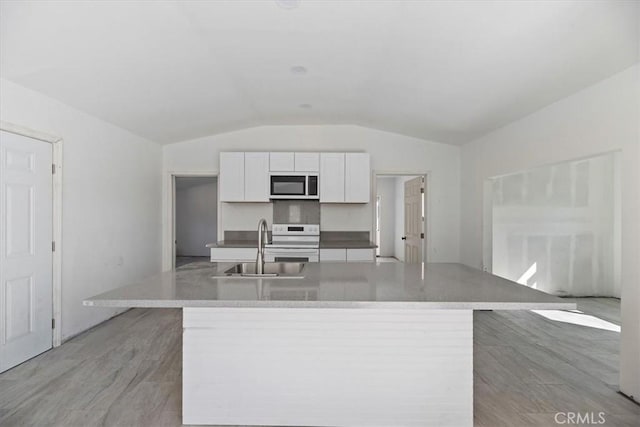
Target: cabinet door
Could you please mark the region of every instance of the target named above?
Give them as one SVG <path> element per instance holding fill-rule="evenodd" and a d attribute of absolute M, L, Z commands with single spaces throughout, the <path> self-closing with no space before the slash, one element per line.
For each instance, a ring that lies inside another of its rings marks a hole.
<path fill-rule="evenodd" d="M 269 153 L 265 152 L 245 152 L 244 173 L 244 200 L 250 202 L 269 202 Z"/>
<path fill-rule="evenodd" d="M 320 153 L 320 203 L 341 202 L 345 201 L 345 153 Z"/>
<path fill-rule="evenodd" d="M 320 262 L 346 262 L 347 260 L 346 249 L 320 249 Z"/>
<path fill-rule="evenodd" d="M 270 160 L 269 169 L 270 171 L 279 172 L 294 171 L 294 165 L 295 165 L 293 152 L 273 152 L 269 154 Z"/>
<path fill-rule="evenodd" d="M 368 153 L 346 153 L 345 158 L 345 202 L 352 203 L 368 203 L 370 200 L 370 159 Z"/>
<path fill-rule="evenodd" d="M 346 249 L 346 258 L 347 262 L 375 262 L 375 252 L 374 254 L 375 249 L 365 248 L 359 248 L 355 249 Z"/>
<path fill-rule="evenodd" d="M 243 152 L 221 152 L 220 155 L 219 183 L 220 187 L 220 201 L 225 202 L 240 201 L 244 201 L 245 175 L 245 156 Z"/>
<path fill-rule="evenodd" d="M 319 172 L 319 153 L 295 153 L 295 171 L 306 172 Z"/>

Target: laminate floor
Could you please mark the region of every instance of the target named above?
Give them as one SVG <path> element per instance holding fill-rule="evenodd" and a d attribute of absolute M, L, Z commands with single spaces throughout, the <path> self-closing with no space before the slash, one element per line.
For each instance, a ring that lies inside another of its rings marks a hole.
<path fill-rule="evenodd" d="M 175 260 L 175 267 L 178 268 L 182 267 L 189 264 L 196 263 L 200 264 L 204 262 L 209 262 L 210 257 L 204 256 L 177 256 Z"/>
<path fill-rule="evenodd" d="M 376 257 L 376 262 L 379 263 L 398 263 L 400 262 L 397 258 L 393 257 L 388 257 L 384 256 L 386 257 Z"/>
<path fill-rule="evenodd" d="M 474 386 L 476 426 L 553 426 L 556 412 L 604 413 L 607 426 L 640 426 L 640 407 L 617 393 L 618 350 L 619 300 L 603 298 L 577 298 L 580 313 L 555 312 L 497 311 L 475 312 L 474 317 Z M 181 418 L 181 311 L 177 309 L 133 309 L 100 325 L 41 355 L 0 375 L 0 426 L 179 426 Z"/>

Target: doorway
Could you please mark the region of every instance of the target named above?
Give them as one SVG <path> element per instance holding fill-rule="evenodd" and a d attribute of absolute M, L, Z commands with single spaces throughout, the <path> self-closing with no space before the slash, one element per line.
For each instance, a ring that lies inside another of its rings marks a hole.
<path fill-rule="evenodd" d="M 53 166 L 54 152 L 51 142 L 1 130 L 0 135 L 0 237 L 2 243 L 0 247 L 0 372 L 7 370 L 51 348 L 54 344 L 53 339 L 54 253 L 54 195 Z"/>
<path fill-rule="evenodd" d="M 396 175 L 392 174 L 376 174 L 376 201 L 375 212 L 376 242 L 378 246 L 377 257 L 377 262 L 395 262 L 420 263 L 426 260 L 426 193 L 426 175 L 419 174 Z"/>
<path fill-rule="evenodd" d="M 217 242 L 217 214 L 218 194 L 217 177 L 199 177 L 175 177 L 175 267 L 178 268 L 195 263 L 209 262 L 210 256 L 210 249 L 206 247 L 207 244 Z"/>

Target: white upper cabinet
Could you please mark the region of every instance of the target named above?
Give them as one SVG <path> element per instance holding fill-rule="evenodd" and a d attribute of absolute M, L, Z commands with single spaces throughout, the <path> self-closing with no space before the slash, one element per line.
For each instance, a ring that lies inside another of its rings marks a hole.
<path fill-rule="evenodd" d="M 370 199 L 370 158 L 368 153 L 304 153 L 282 152 L 221 152 L 220 157 L 220 202 L 269 202 L 269 172 L 294 172 L 319 174 L 320 203 L 368 203 Z"/>
<path fill-rule="evenodd" d="M 220 201 L 225 202 L 269 202 L 269 153 L 265 152 L 222 152 L 220 155 L 220 173 L 219 177 L 220 191 Z"/>
<path fill-rule="evenodd" d="M 244 201 L 251 202 L 269 202 L 269 169 L 270 157 L 268 152 L 246 152 L 244 155 Z"/>
<path fill-rule="evenodd" d="M 320 202 L 327 203 L 368 203 L 370 200 L 370 161 L 369 154 L 365 153 L 320 153 Z"/>
<path fill-rule="evenodd" d="M 345 153 L 320 153 L 320 203 L 338 203 L 345 202 Z"/>
<path fill-rule="evenodd" d="M 294 152 L 270 152 L 269 155 L 269 170 L 275 172 L 285 172 L 294 171 L 295 169 Z"/>
<path fill-rule="evenodd" d="M 370 157 L 368 153 L 345 153 L 345 202 L 350 203 L 368 203 L 370 200 Z"/>
<path fill-rule="evenodd" d="M 294 163 L 295 167 L 295 171 L 304 172 L 318 172 L 320 167 L 320 157 L 319 153 L 295 153 L 294 157 L 295 159 Z"/>
<path fill-rule="evenodd" d="M 220 155 L 219 183 L 220 187 L 220 201 L 225 202 L 244 201 L 245 181 L 245 153 L 241 152 L 221 152 Z"/>
<path fill-rule="evenodd" d="M 319 172 L 319 153 L 304 153 L 282 152 L 271 152 L 270 155 L 269 170 L 273 172 Z"/>

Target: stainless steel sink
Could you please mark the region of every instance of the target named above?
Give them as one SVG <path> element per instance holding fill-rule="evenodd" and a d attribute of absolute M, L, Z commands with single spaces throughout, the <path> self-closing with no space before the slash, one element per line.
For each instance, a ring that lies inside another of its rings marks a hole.
<path fill-rule="evenodd" d="M 303 278 L 302 272 L 306 264 L 302 263 L 278 262 L 272 263 L 264 263 L 264 274 L 256 274 L 256 263 L 245 263 L 237 264 L 220 274 L 216 275 L 216 277 L 243 277 L 266 278 Z"/>

